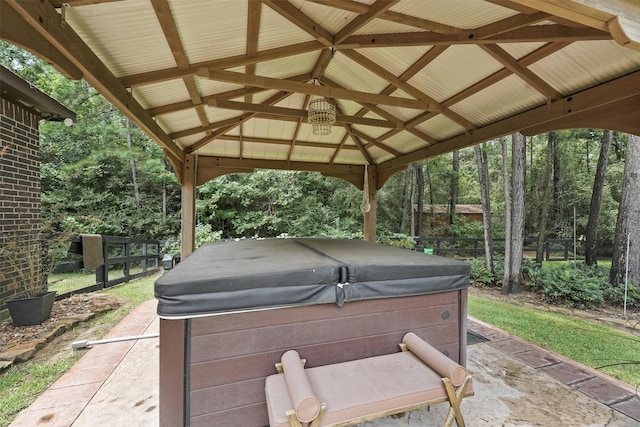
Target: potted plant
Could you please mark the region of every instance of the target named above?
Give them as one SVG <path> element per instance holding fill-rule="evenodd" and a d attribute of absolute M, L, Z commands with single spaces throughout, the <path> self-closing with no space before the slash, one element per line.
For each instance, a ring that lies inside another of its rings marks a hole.
<path fill-rule="evenodd" d="M 8 264 L 14 271 L 18 296 L 5 301 L 14 326 L 24 326 L 40 324 L 50 317 L 55 297 L 56 291 L 49 292 L 47 283 L 48 275 L 53 268 L 55 258 L 52 253 L 58 249 L 63 241 L 62 237 L 47 239 L 39 230 L 22 233 L 17 232 L 11 236 L 2 238 L 0 244 L 0 260 Z"/>

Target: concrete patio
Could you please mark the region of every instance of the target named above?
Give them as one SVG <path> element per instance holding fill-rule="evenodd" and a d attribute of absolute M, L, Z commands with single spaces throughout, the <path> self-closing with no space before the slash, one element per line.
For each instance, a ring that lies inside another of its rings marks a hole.
<path fill-rule="evenodd" d="M 482 322 L 470 318 L 468 330 L 488 340 L 470 345 L 468 349 L 468 368 L 474 376 L 475 397 L 464 399 L 461 406 L 468 426 L 640 426 L 640 401 L 633 387 L 521 340 Z M 136 341 L 118 342 L 94 346 L 63 376 L 28 408 L 21 412 L 11 426 L 95 426 L 99 425 L 122 426 L 158 426 L 158 338 L 150 338 Z M 156 333 L 158 329 L 155 299 L 142 304 L 112 330 L 106 338 Z M 369 427 L 439 426 L 447 409 L 446 405 L 437 405 L 429 409 L 418 410 L 361 424 Z"/>

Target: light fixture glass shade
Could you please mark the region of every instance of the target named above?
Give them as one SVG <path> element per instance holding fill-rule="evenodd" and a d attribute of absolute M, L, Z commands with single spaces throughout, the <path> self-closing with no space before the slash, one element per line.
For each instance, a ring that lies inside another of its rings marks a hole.
<path fill-rule="evenodd" d="M 322 135 L 322 136 L 330 134 L 332 125 L 336 123 L 336 110 L 334 105 L 330 103 L 327 99 L 323 97 L 314 98 L 309 102 L 308 109 L 308 120 L 312 127 L 313 135 Z"/>

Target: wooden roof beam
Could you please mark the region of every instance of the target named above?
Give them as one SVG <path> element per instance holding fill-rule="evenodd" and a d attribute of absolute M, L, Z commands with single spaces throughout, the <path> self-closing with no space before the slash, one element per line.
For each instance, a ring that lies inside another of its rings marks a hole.
<path fill-rule="evenodd" d="M 235 123 L 224 127 L 219 128 L 195 143 L 191 146 L 187 148 L 188 153 L 192 153 L 206 145 L 212 141 L 218 136 L 221 135 L 238 126 L 255 116 L 256 113 L 248 112 L 237 118 Z M 282 91 L 277 93 L 262 103 L 265 105 L 272 105 L 286 98 L 291 95 L 291 92 Z"/>
<path fill-rule="evenodd" d="M 167 0 L 158 0 L 151 3 L 153 8 L 174 58 L 179 69 L 183 70 L 189 68 L 189 64 L 186 53 L 179 35 L 177 27 Z M 183 82 L 190 97 L 192 105 L 195 107 L 198 118 L 202 126 L 205 127 L 209 124 L 200 95 L 196 86 L 193 76 L 184 76 Z"/>
<path fill-rule="evenodd" d="M 58 12 L 48 2 L 37 2 L 26 0 L 3 0 L 8 4 L 24 19 L 32 29 L 43 37 L 81 71 L 85 80 L 98 90 L 102 95 L 127 116 L 139 127 L 150 136 L 164 149 L 165 153 L 177 171 L 181 171 L 184 158 L 184 153 L 133 97 L 128 92 L 110 71 L 76 33 L 68 26 L 63 26 Z M 24 27 L 21 31 L 31 31 Z"/>
<path fill-rule="evenodd" d="M 316 41 L 311 41 L 292 45 L 270 49 L 259 52 L 252 56 L 244 55 L 240 55 L 192 64 L 186 69 L 172 68 L 119 77 L 120 82 L 126 87 L 132 87 L 146 85 L 179 78 L 196 75 L 199 68 L 205 67 L 211 69 L 220 69 L 233 68 L 298 55 L 320 50 L 326 47 Z"/>
<path fill-rule="evenodd" d="M 570 28 L 560 25 L 536 25 L 521 28 L 482 39 L 477 39 L 476 34 L 472 32 L 458 35 L 444 35 L 427 32 L 355 35 L 346 39 L 339 45 L 335 47 L 340 50 L 351 48 L 384 47 L 439 45 L 477 44 L 521 43 L 530 42 L 551 42 L 597 40 L 611 40 L 612 36 L 607 32 L 590 28 Z"/>
<path fill-rule="evenodd" d="M 307 84 L 284 79 L 280 79 L 258 76 L 248 76 L 245 74 L 229 71 L 213 70 L 201 67 L 198 71 L 198 75 L 205 78 L 250 86 L 254 86 L 291 92 L 295 92 L 335 99 L 346 99 L 361 102 L 376 104 L 390 105 L 398 107 L 411 108 L 421 110 L 433 110 L 438 106 L 426 101 L 387 96 L 332 87 Z"/>
<path fill-rule="evenodd" d="M 425 148 L 419 149 L 395 159 L 379 164 L 379 170 L 392 169 L 420 160 L 467 147 L 488 140 L 555 121 L 556 123 L 563 118 L 567 118 L 630 98 L 640 94 L 640 71 L 635 72 L 589 89 L 573 94 L 507 118 L 495 122 L 479 128 L 474 131 L 461 134 Z M 588 127 L 588 122 L 583 124 Z"/>
<path fill-rule="evenodd" d="M 519 65 L 516 59 L 511 56 L 503 49 L 496 45 L 480 45 L 479 47 L 507 68 L 512 73 L 516 75 L 535 89 L 548 99 L 558 99 L 562 97 L 562 94 L 549 85 L 544 80 L 528 69 Z"/>
<path fill-rule="evenodd" d="M 214 99 L 209 100 L 208 105 L 213 107 L 232 110 L 252 112 L 257 113 L 261 113 L 272 116 L 286 116 L 297 119 L 307 119 L 308 115 L 308 110 L 281 107 L 259 104 L 254 104 L 223 100 Z M 390 121 L 351 116 L 340 114 L 336 114 L 336 123 L 341 124 L 357 124 L 367 126 L 390 128 L 397 128 L 398 124 Z"/>

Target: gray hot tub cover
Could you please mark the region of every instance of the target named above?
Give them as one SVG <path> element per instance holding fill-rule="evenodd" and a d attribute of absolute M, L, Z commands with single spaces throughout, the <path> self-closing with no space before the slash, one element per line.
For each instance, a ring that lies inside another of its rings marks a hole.
<path fill-rule="evenodd" d="M 165 318 L 188 317 L 234 311 L 274 307 L 334 303 L 342 306 L 344 302 L 435 293 L 463 289 L 469 286 L 469 263 L 366 242 L 361 240 L 342 240 L 322 238 L 243 240 L 204 245 L 155 282 L 155 294 L 158 301 L 158 314 Z"/>

